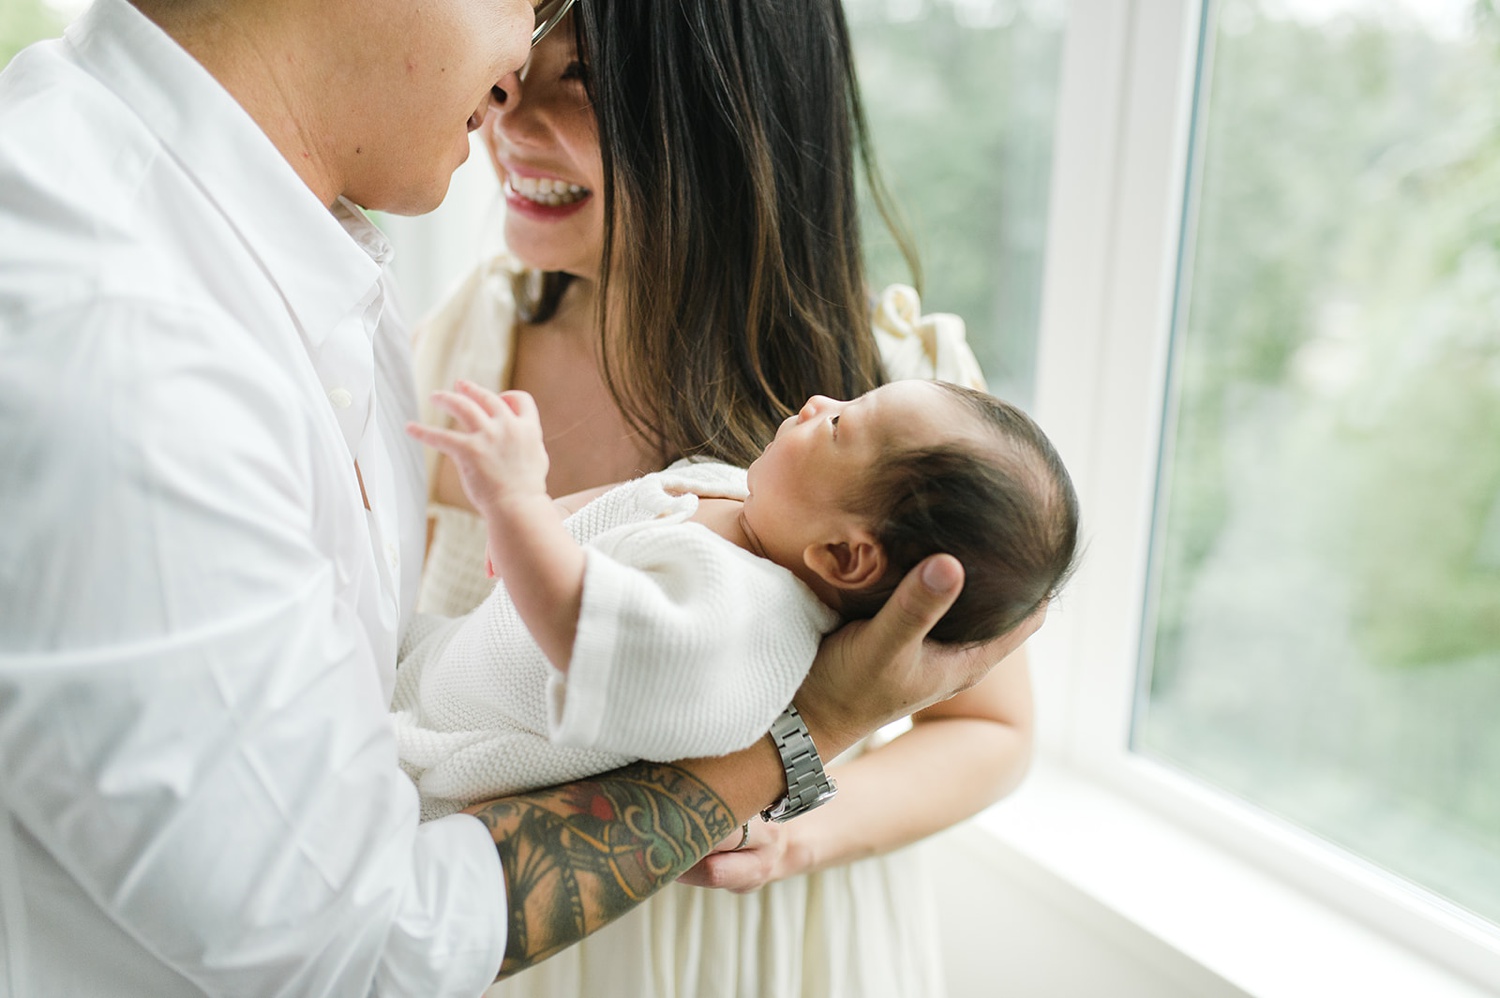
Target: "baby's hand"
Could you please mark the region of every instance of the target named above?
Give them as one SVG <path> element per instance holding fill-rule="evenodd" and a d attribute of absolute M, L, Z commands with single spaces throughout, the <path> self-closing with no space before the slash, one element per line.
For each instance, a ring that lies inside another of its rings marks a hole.
<path fill-rule="evenodd" d="M 488 516 L 516 497 L 546 496 L 546 477 L 549 465 L 534 399 L 525 391 L 509 391 L 497 394 L 465 380 L 458 380 L 453 391 L 434 391 L 434 402 L 454 417 L 454 428 L 437 428 L 410 422 L 406 430 L 413 438 L 446 454 L 456 465 L 465 493 L 478 511 Z"/>

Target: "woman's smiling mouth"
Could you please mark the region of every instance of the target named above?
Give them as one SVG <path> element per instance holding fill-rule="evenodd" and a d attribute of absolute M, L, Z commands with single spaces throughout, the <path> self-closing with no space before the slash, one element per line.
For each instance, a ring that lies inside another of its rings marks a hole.
<path fill-rule="evenodd" d="M 543 177 L 519 176 L 513 174 L 508 177 L 506 186 L 508 194 L 512 194 L 534 204 L 555 207 L 580 202 L 592 194 L 587 188 L 559 179 Z"/>

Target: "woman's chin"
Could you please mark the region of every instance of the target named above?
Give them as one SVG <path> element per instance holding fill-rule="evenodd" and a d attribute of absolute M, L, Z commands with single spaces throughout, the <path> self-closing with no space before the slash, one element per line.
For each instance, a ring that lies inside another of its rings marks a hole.
<path fill-rule="evenodd" d="M 505 243 L 507 251 L 527 269 L 566 272 L 591 280 L 597 276 L 598 262 L 602 254 L 602 248 L 596 245 L 591 260 L 581 258 L 578 243 L 558 232 L 537 232 L 536 227 L 525 220 L 509 216 L 505 228 Z"/>

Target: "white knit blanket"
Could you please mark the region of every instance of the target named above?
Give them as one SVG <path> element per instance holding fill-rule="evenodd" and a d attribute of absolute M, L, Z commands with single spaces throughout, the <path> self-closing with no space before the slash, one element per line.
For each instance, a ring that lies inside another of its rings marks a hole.
<path fill-rule="evenodd" d="M 745 471 L 709 462 L 680 462 L 671 468 L 612 489 L 567 519 L 566 527 L 586 547 L 587 561 L 580 626 L 566 677 L 551 667 L 525 627 L 502 584 L 466 618 L 419 617 L 406 636 L 392 713 L 402 765 L 418 784 L 426 818 L 451 812 L 473 802 L 592 775 L 640 758 L 664 761 L 729 753 L 754 743 L 791 699 L 811 664 L 822 635 L 838 623 L 838 616 L 788 571 L 739 547 L 689 519 L 702 496 L 744 498 Z"/>

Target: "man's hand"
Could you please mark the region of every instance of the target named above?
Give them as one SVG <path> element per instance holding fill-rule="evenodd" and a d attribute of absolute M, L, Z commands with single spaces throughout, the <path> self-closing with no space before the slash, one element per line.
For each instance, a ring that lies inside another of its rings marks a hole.
<path fill-rule="evenodd" d="M 949 554 L 929 556 L 911 570 L 884 607 L 872 619 L 850 623 L 826 637 L 811 670 L 794 700 L 824 758 L 830 758 L 880 727 L 973 686 L 1040 627 L 1046 612 L 1045 605 L 1013 630 L 981 646 L 951 647 L 923 643 L 927 633 L 957 598 L 963 583 L 963 566 Z"/>

